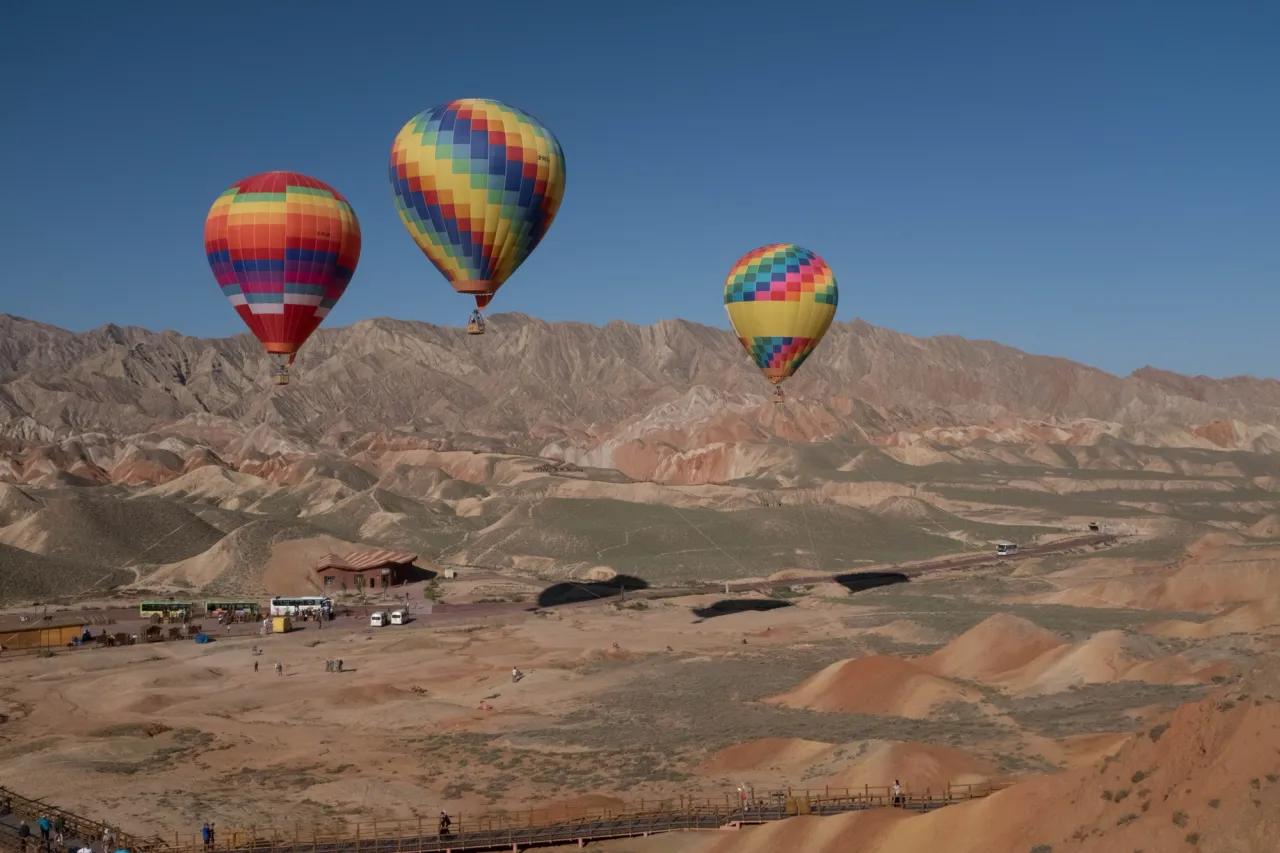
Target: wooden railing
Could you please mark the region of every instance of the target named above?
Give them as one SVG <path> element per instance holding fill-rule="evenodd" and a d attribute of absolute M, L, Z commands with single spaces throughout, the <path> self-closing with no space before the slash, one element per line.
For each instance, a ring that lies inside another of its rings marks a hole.
<path fill-rule="evenodd" d="M 147 842 L 106 823 L 81 816 L 43 800 L 24 797 L 8 788 L 0 787 L 0 807 L 8 804 L 10 815 L 0 815 L 0 821 L 13 817 L 26 821 L 33 833 L 37 832 L 36 821 L 43 815 L 54 821 L 61 816 L 65 838 L 100 844 L 108 830 L 117 847 L 134 851 L 159 843 L 155 840 Z M 13 833 L 4 833 L 11 838 Z"/>
<path fill-rule="evenodd" d="M 465 813 L 452 815 L 448 835 L 440 836 L 435 818 L 372 821 L 325 827 L 299 824 L 274 828 L 217 829 L 213 845 L 207 847 L 196 833 L 178 834 L 137 847 L 136 853 L 342 853 L 426 853 L 507 849 L 628 837 L 672 831 L 756 824 L 804 814 L 825 815 L 897 805 L 908 810 L 924 811 L 991 794 L 995 785 L 953 785 L 938 791 L 913 792 L 904 790 L 896 804 L 890 787 L 801 789 L 779 788 L 764 793 L 757 789 L 744 800 L 736 791 L 717 797 L 683 797 L 653 801 L 643 800 L 608 809 L 538 809 L 473 816 Z"/>

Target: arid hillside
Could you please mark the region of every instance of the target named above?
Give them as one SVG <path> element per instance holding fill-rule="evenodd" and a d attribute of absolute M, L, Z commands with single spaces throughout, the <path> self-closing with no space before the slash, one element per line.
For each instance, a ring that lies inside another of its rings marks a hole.
<path fill-rule="evenodd" d="M 494 316 L 490 334 L 477 341 L 450 328 L 380 318 L 317 333 L 300 358 L 293 385 L 279 391 L 268 384 L 267 360 L 248 336 L 213 341 L 110 325 L 82 334 L 0 315 L 0 434 L 24 442 L 52 440 L 82 433 L 137 434 L 187 421 L 191 430 L 243 432 L 261 424 L 319 446 L 339 446 L 343 436 L 374 431 L 495 440 L 503 449 L 533 452 L 553 445 L 615 468 L 613 456 L 638 456 L 650 444 L 671 444 L 682 450 L 767 439 L 865 441 L 900 446 L 926 441 L 958 446 L 982 439 L 1005 443 L 1095 444 L 1105 435 L 1142 445 L 1258 450 L 1280 449 L 1280 382 L 1244 378 L 1219 381 L 1146 369 L 1123 378 L 1062 359 L 1031 355 L 997 344 L 951 337 L 919 339 L 859 322 L 836 324 L 803 372 L 787 385 L 791 400 L 784 408 L 763 405 L 767 391 L 728 332 L 675 319 L 651 325 L 547 323 L 520 314 Z"/>
<path fill-rule="evenodd" d="M 838 325 L 777 406 L 728 333 L 678 320 L 652 326 L 552 324 L 517 315 L 498 315 L 483 340 L 424 324 L 377 319 L 319 333 L 304 352 L 289 387 L 271 386 L 266 360 L 248 336 L 211 341 L 110 325 L 81 335 L 3 315 L 0 321 L 0 558 L 13 568 L 0 583 L 0 601 L 49 600 L 121 588 L 255 593 L 306 591 L 315 581 L 295 566 L 327 542 L 409 549 L 431 560 L 562 581 L 602 569 L 661 583 L 768 575 L 785 570 L 837 571 L 986 549 L 999 540 L 1031 542 L 1098 524 L 1166 550 L 1215 530 L 1263 540 L 1280 532 L 1279 382 L 1245 379 L 1217 381 L 1144 370 L 1124 379 L 1067 361 L 956 338 L 918 339 L 858 322 Z"/>

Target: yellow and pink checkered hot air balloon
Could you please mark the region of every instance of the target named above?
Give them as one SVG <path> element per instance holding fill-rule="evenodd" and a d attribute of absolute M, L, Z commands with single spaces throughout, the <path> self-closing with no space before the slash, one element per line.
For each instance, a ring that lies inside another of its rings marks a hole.
<path fill-rule="evenodd" d="M 459 99 L 425 111 L 411 118 L 396 136 L 391 150 L 390 177 L 400 218 L 418 246 L 458 292 L 474 296 L 478 308 L 483 308 L 544 237 L 560 207 L 565 185 L 565 159 L 560 144 L 548 129 L 523 111 L 490 99 Z M 475 335 L 484 331 L 478 309 L 473 314 L 467 330 Z"/>
<path fill-rule="evenodd" d="M 813 352 L 831 324 L 837 307 L 838 295 L 835 277 L 823 259 L 813 252 L 793 244 L 779 243 L 758 248 L 741 257 L 731 269 L 724 286 L 724 303 L 731 323 L 740 341 L 756 365 L 770 382 L 777 386 L 793 374 Z M 781 400 L 781 391 L 778 387 L 774 399 Z"/>

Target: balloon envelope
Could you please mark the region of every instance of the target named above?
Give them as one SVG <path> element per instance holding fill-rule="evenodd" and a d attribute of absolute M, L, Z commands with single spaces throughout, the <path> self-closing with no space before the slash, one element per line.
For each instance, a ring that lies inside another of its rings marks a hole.
<path fill-rule="evenodd" d="M 542 240 L 559 209 L 565 186 L 565 163 L 561 146 L 548 129 L 526 113 L 497 101 L 462 98 L 422 112 L 405 124 L 393 141 L 389 175 L 401 220 L 421 250 L 458 292 L 476 295 L 481 308 Z"/>
<path fill-rule="evenodd" d="M 794 373 L 813 351 L 831 324 L 836 309 L 838 296 L 835 276 L 822 258 L 806 249 L 787 242 L 757 248 L 738 260 L 727 277 L 724 289 L 724 303 L 731 323 L 740 341 L 756 365 L 773 384 L 779 384 Z"/>
<path fill-rule="evenodd" d="M 205 225 L 205 246 L 208 260 L 218 284 L 239 315 L 269 353 L 292 357 L 343 294 L 357 266 L 362 241 L 357 218 L 347 200 L 330 186 L 314 178 L 291 172 L 271 171 L 240 180 L 221 194 L 210 209 Z"/>

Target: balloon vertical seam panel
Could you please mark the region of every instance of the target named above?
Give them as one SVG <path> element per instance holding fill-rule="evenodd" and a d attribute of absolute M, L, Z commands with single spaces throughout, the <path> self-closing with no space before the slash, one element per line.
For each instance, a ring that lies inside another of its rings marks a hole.
<path fill-rule="evenodd" d="M 298 173 L 276 172 L 255 175 L 237 182 L 216 199 L 206 222 L 206 251 L 217 282 L 249 328 L 269 352 L 293 355 L 315 329 L 346 290 L 358 263 L 360 248 L 359 222 L 345 197 L 323 182 Z"/>
<path fill-rule="evenodd" d="M 470 281 L 476 293 L 492 293 L 506 281 L 545 236 L 564 196 L 564 154 L 553 134 L 528 114 L 497 101 L 461 98 L 419 113 L 404 125 L 393 141 L 389 174 L 400 219 L 420 249 L 452 285 Z"/>
<path fill-rule="evenodd" d="M 838 291 L 834 275 L 825 262 L 815 253 L 793 244 L 770 244 L 751 251 L 740 258 L 731 269 L 724 286 L 724 303 L 732 326 L 751 359 L 772 381 L 779 382 L 793 374 L 811 355 L 833 320 L 838 300 Z"/>

